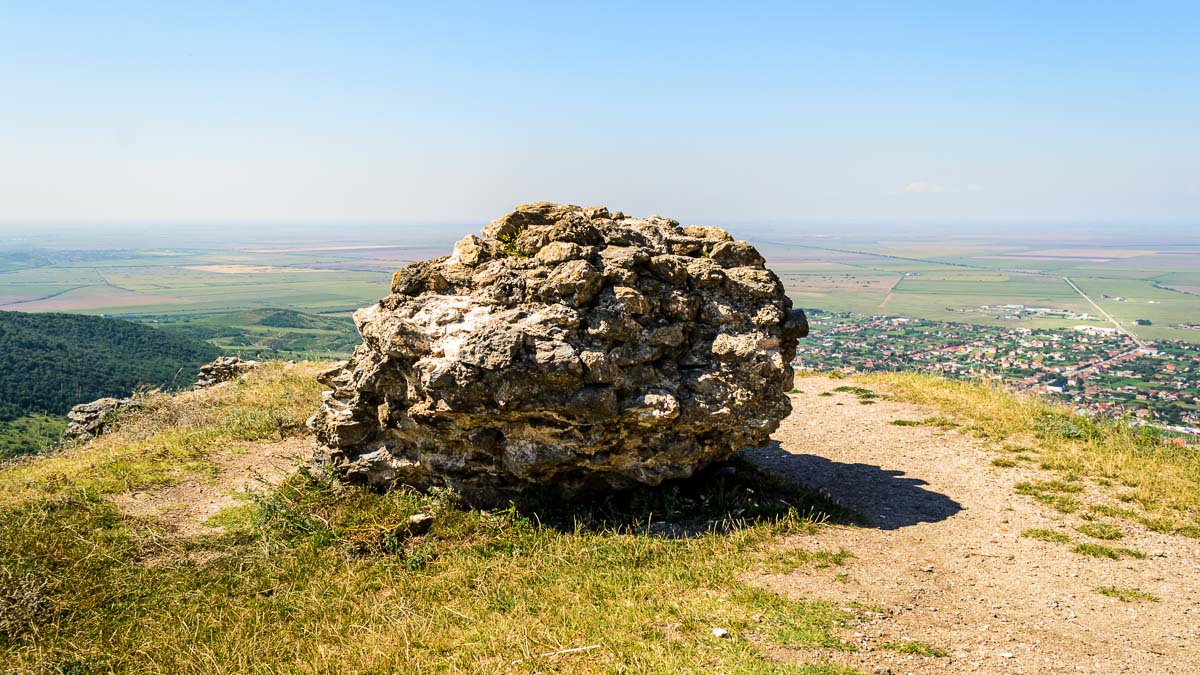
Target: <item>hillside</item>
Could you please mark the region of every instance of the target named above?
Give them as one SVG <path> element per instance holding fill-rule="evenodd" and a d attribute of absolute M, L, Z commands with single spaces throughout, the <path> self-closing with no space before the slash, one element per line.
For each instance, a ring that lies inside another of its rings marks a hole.
<path fill-rule="evenodd" d="M 464 508 L 444 494 L 380 493 L 346 487 L 305 469 L 312 445 L 302 422 L 319 403 L 321 387 L 312 378 L 326 364 L 268 365 L 234 383 L 172 397 L 156 394 L 114 434 L 54 455 L 0 468 L 0 659 L 19 672 L 57 671 L 520 672 L 564 671 L 869 673 L 874 672 L 1189 672 L 1200 667 L 1193 645 L 1200 634 L 1200 570 L 1193 565 L 1200 529 L 1200 455 L 1120 425 L 1093 424 L 1058 407 L 981 386 L 922 376 L 798 379 L 794 408 L 771 444 L 688 481 L 578 506 L 533 498 L 492 512 Z M 429 532 L 411 529 L 409 517 L 420 512 L 435 517 Z"/>
<path fill-rule="evenodd" d="M 31 314 L 16 312 L 0 312 L 0 419 L 10 419 L 33 412 L 64 414 L 73 404 L 109 395 L 125 395 L 139 386 L 168 386 L 180 376 L 188 383 L 198 367 L 218 355 L 217 349 L 194 340 L 126 321 L 74 314 Z"/>
<path fill-rule="evenodd" d="M 45 416 L 62 416 L 75 404 L 106 396 L 123 396 L 142 386 L 165 387 L 174 382 L 190 383 L 198 366 L 216 357 L 218 351 L 210 345 L 131 322 L 84 315 L 0 312 L 0 458 L 17 454 L 22 448 L 31 449 L 61 429 L 61 425 Z"/>

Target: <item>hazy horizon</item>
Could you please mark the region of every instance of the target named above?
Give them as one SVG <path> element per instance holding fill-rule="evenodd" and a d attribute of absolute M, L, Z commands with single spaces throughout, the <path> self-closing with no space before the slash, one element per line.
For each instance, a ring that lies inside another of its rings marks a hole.
<path fill-rule="evenodd" d="M 127 223 L 165 233 L 183 222 L 236 234 L 247 223 L 481 224 L 528 200 L 606 205 L 640 216 L 658 212 L 686 222 L 795 227 L 951 227 L 978 230 L 1068 223 L 1179 226 L 1200 224 L 1200 47 L 1193 35 L 1200 13 L 1196 3 L 1008 3 L 993 8 L 882 3 L 830 6 L 784 3 L 737 7 L 703 3 L 574 7 L 543 3 L 412 6 L 364 3 L 327 8 L 211 3 L 200 6 L 61 2 L 7 6 L 0 30 L 0 73 L 8 100 L 0 144 L 0 232 L 56 230 L 66 221 L 102 231 Z"/>

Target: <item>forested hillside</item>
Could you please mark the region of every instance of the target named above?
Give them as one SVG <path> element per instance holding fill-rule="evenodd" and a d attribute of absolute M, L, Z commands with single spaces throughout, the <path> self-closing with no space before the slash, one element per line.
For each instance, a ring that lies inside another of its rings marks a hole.
<path fill-rule="evenodd" d="M 32 413 L 64 414 L 74 404 L 112 395 L 126 395 L 139 386 L 168 386 L 174 381 L 187 384 L 192 381 L 199 366 L 217 356 L 219 351 L 211 345 L 184 336 L 121 320 L 73 314 L 32 314 L 16 312 L 0 312 L 0 421 L 13 419 Z"/>

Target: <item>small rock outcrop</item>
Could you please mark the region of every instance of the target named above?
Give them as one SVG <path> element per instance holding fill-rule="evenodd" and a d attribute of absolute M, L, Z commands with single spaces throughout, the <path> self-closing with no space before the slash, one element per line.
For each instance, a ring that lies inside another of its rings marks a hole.
<path fill-rule="evenodd" d="M 225 356 L 216 358 L 213 362 L 201 366 L 198 378 L 194 385 L 195 389 L 207 388 L 233 379 L 261 365 L 258 361 L 244 360 L 236 356 Z"/>
<path fill-rule="evenodd" d="M 104 397 L 91 402 L 73 406 L 67 415 L 69 422 L 61 437 L 63 441 L 82 440 L 88 440 L 106 432 L 119 411 L 138 407 L 139 403 L 133 398 L 120 398 Z"/>
<path fill-rule="evenodd" d="M 534 485 L 545 485 L 566 496 L 681 478 L 744 447 L 764 444 L 790 410 L 791 362 L 808 325 L 755 248 L 715 227 L 684 227 L 666 217 L 632 218 L 606 209 L 540 203 L 523 206 L 456 243 L 451 256 L 411 264 L 394 275 L 390 296 L 354 314 L 363 341 L 349 362 L 323 374 L 320 380 L 331 388 L 310 424 L 318 439 L 317 461 L 345 479 L 386 489 L 400 483 L 423 488 L 448 486 L 475 502 L 494 502 Z"/>

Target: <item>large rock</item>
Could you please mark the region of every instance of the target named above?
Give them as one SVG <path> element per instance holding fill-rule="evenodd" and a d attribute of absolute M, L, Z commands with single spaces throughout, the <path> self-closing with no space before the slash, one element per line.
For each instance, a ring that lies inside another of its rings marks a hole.
<path fill-rule="evenodd" d="M 66 441 L 79 440 L 87 440 L 106 433 L 121 411 L 131 408 L 138 407 L 139 403 L 133 398 L 120 398 L 104 397 L 88 403 L 75 405 L 67 415 L 69 422 L 62 434 L 62 440 Z"/>
<path fill-rule="evenodd" d="M 386 489 L 400 483 L 423 488 L 447 485 L 476 502 L 496 501 L 532 485 L 547 485 L 566 496 L 690 476 L 700 466 L 725 459 L 740 448 L 762 444 L 788 413 L 796 340 L 807 332 L 807 323 L 754 247 L 714 227 L 684 227 L 664 217 L 632 218 L 604 209 L 542 203 L 523 206 L 456 244 L 451 256 L 410 264 L 395 275 L 389 297 L 354 314 L 363 341 L 349 362 L 323 374 L 320 380 L 332 388 L 310 423 L 319 441 L 316 460 L 347 480 Z"/>

